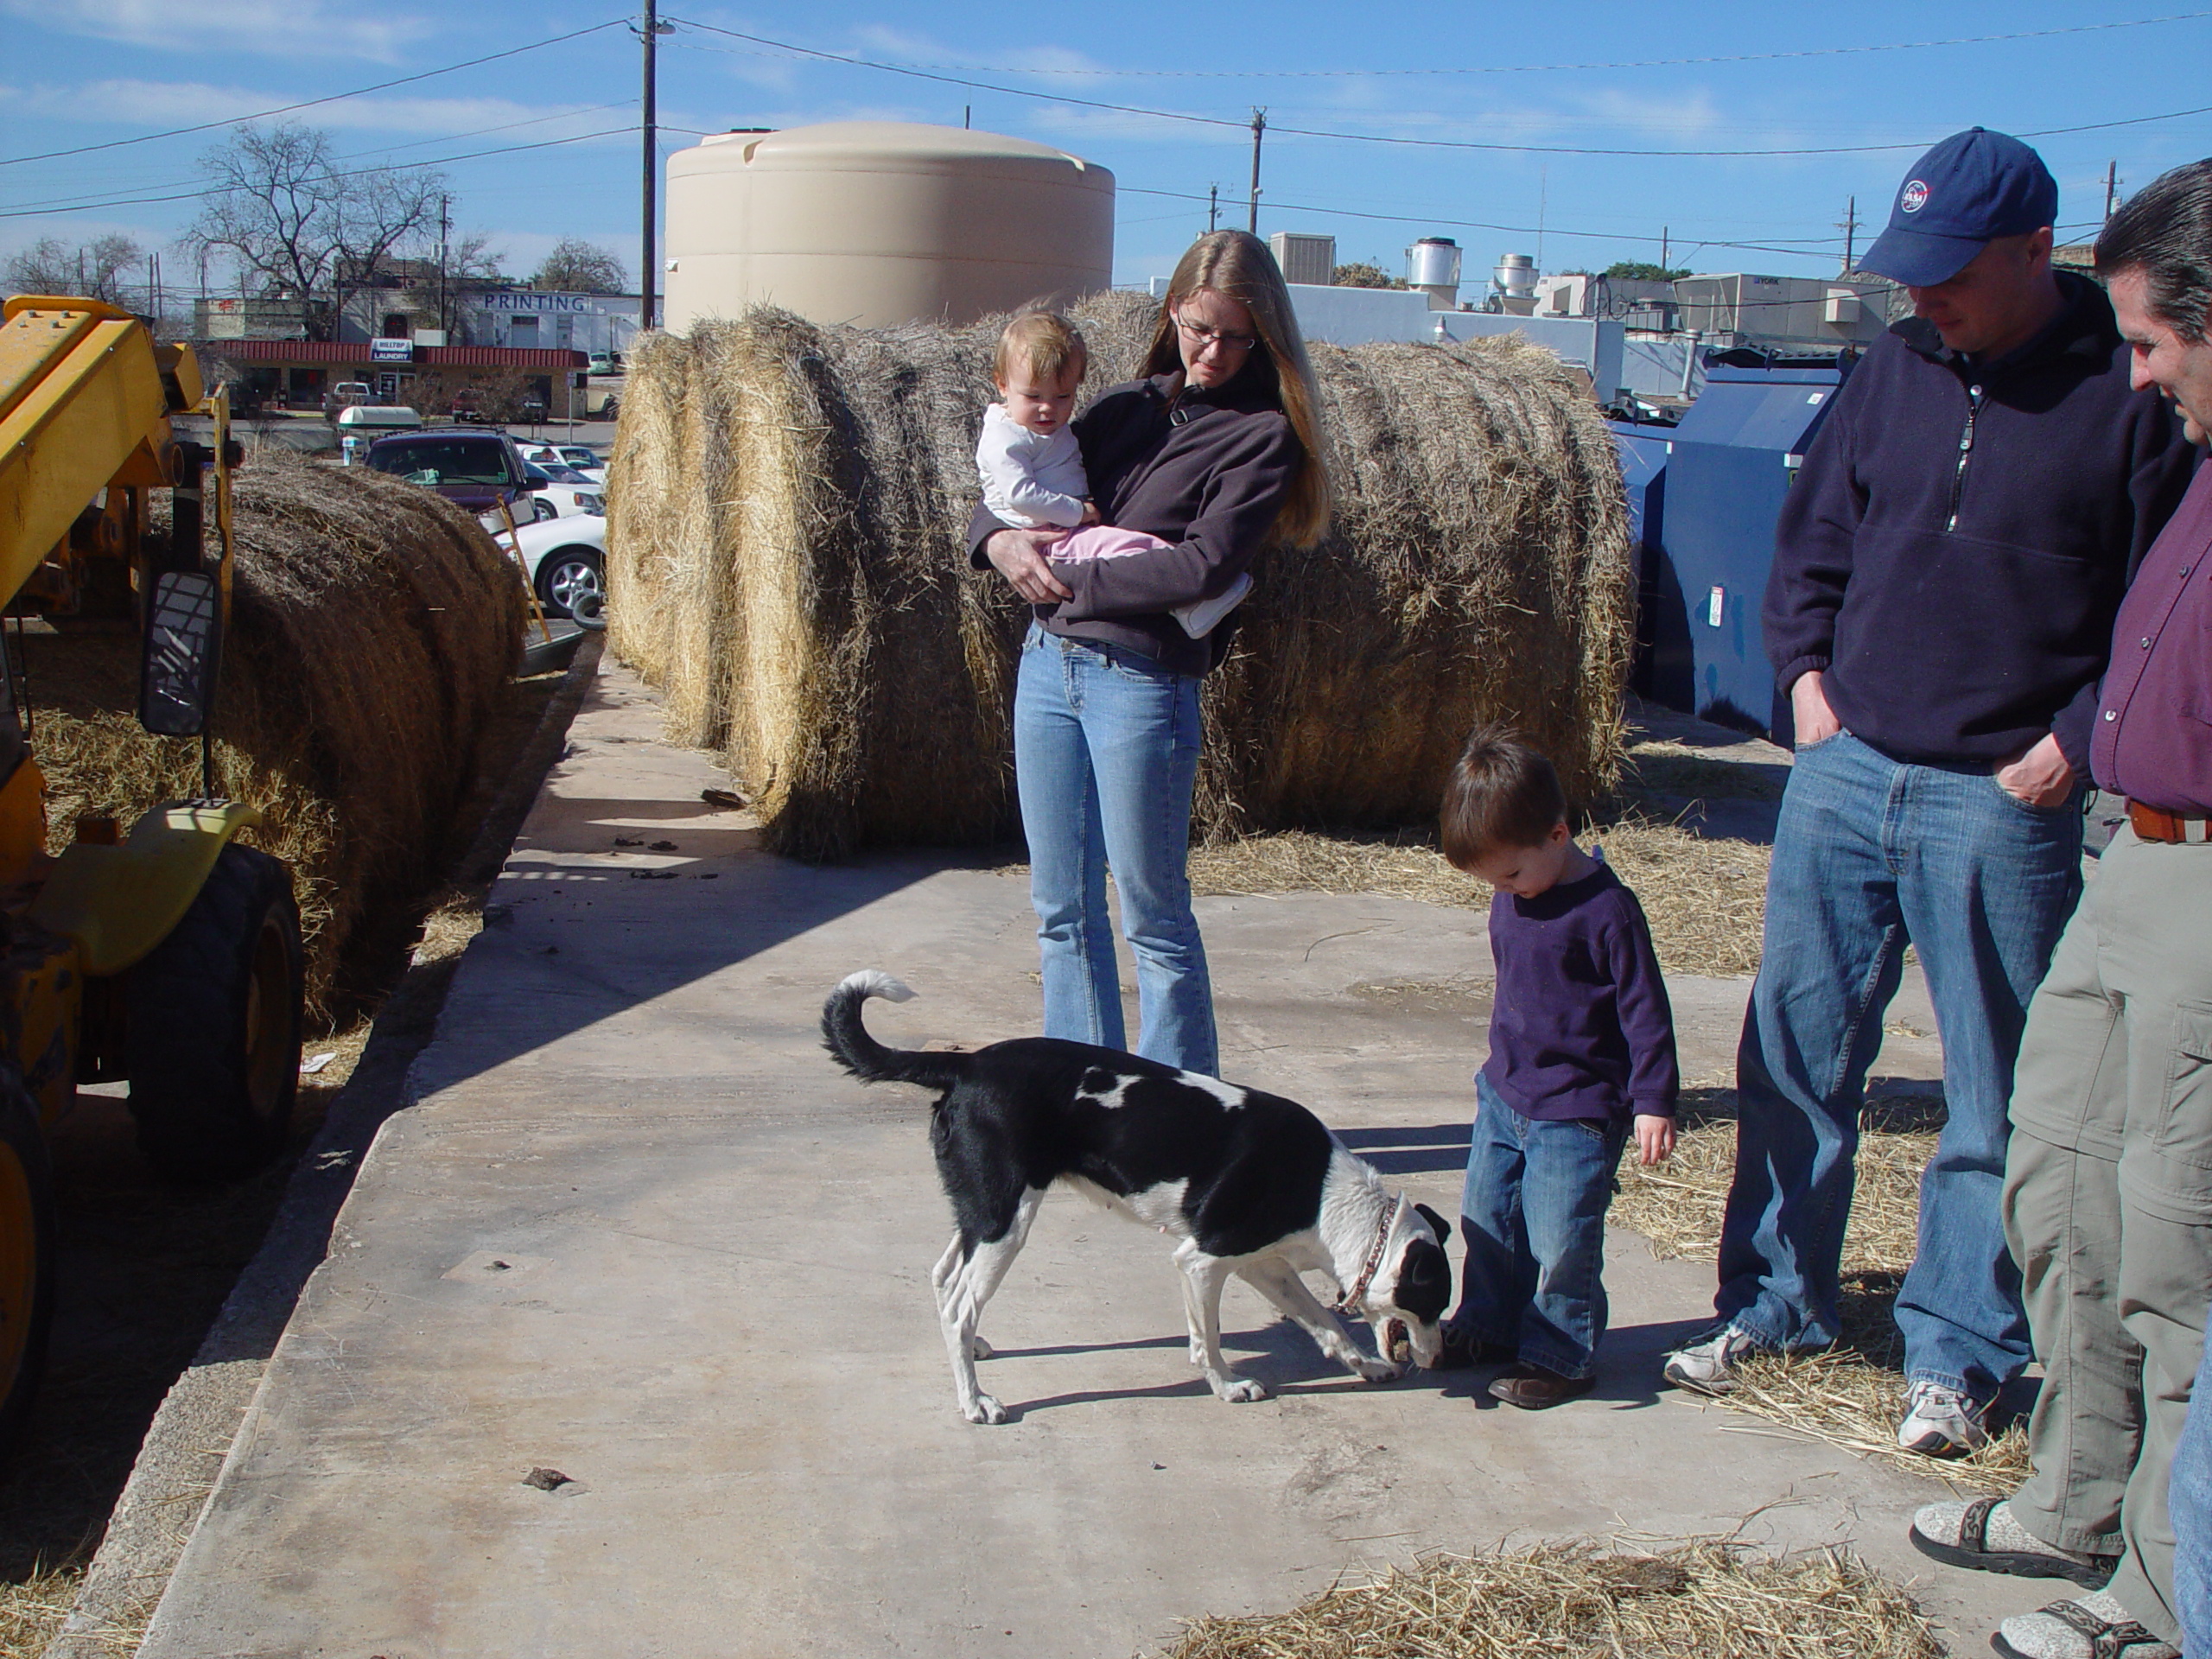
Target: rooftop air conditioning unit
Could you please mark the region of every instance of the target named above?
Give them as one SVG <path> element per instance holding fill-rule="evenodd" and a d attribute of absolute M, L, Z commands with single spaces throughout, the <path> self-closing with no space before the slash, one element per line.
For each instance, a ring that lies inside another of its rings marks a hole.
<path fill-rule="evenodd" d="M 1861 318 L 1863 307 L 1860 296 L 1853 289 L 1844 287 L 1831 287 L 1827 289 L 1823 315 L 1824 321 L 1830 325 L 1850 326 L 1857 324 Z"/>

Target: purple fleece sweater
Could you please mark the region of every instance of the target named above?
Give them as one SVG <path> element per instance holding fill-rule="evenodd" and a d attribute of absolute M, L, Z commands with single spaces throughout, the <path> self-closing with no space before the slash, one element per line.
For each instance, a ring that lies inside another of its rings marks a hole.
<path fill-rule="evenodd" d="M 1484 1076 L 1512 1109 L 1535 1120 L 1606 1119 L 1637 1115 L 1674 1116 L 1679 1080 L 1669 1001 L 1640 904 L 1613 872 L 1601 863 L 1592 874 L 1526 900 L 1500 890 L 1494 899 L 1488 925 L 1497 978 Z"/>

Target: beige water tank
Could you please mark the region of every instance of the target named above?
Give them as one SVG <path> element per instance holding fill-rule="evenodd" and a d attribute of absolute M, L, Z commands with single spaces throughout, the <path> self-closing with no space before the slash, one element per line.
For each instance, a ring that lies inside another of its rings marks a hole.
<path fill-rule="evenodd" d="M 916 124 L 855 122 L 711 137 L 668 159 L 664 326 L 681 332 L 700 319 L 732 315 L 749 302 L 772 302 L 819 322 L 881 327 L 939 319 L 958 323 L 1038 300 L 1060 305 L 1111 283 L 1115 183 L 1111 172 L 1049 146 L 999 134 Z"/>

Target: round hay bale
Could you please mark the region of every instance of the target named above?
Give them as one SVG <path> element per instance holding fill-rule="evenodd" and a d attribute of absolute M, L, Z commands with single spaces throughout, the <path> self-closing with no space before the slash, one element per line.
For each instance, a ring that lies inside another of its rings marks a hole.
<path fill-rule="evenodd" d="M 518 659 L 526 604 L 517 569 L 468 514 L 430 492 L 364 469 L 317 466 L 265 448 L 236 474 L 233 607 L 213 720 L 216 789 L 262 809 L 268 820 L 244 837 L 292 864 L 306 932 L 311 1007 L 327 1014 L 342 955 L 364 926 L 398 919 L 434 880 L 454 813 L 472 775 L 477 737 Z M 58 850 L 82 812 L 111 812 L 128 823 L 156 802 L 201 794 L 199 741 L 150 737 L 137 722 L 139 645 L 134 632 L 69 632 L 26 635 L 35 755 L 48 779 L 49 841 Z"/>
<path fill-rule="evenodd" d="M 610 481 L 611 644 L 668 697 L 671 735 L 712 749 L 756 792 L 769 846 L 802 857 L 835 857 L 873 843 L 972 843 L 1004 837 L 1014 823 L 1008 715 L 1016 647 L 1029 613 L 994 573 L 969 569 L 963 538 L 976 493 L 973 453 L 1001 318 L 963 328 L 833 329 L 761 307 L 682 337 L 656 336 L 635 355 Z M 1337 527 L 1319 548 L 1263 552 L 1231 656 L 1210 678 L 1195 823 L 1210 839 L 1274 828 L 1390 825 L 1433 817 L 1450 760 L 1477 720 L 1510 717 L 1550 753 L 1578 804 L 1611 789 L 1623 748 L 1620 698 L 1634 633 L 1627 515 L 1613 445 L 1596 410 L 1553 354 L 1511 337 L 1455 346 L 1315 346 L 1313 354 L 1339 496 Z M 1095 296 L 1074 314 L 1091 347 L 1086 394 L 1132 377 L 1148 342 L 1154 303 L 1127 294 Z"/>

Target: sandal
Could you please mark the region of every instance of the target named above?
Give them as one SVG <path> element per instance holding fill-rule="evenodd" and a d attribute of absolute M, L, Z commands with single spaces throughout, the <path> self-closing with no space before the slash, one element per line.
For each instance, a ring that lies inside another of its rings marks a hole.
<path fill-rule="evenodd" d="M 2115 1599 L 2099 1592 L 2088 1598 L 2056 1602 L 2029 1615 L 2005 1620 L 1991 1639 L 1992 1647 L 2005 1659 L 2181 1659 L 2180 1652 L 2129 1617 Z"/>
<path fill-rule="evenodd" d="M 2004 1500 L 1985 1497 L 1961 1506 L 1955 1535 L 1948 1523 L 1952 1504 L 1931 1504 L 1919 1510 L 1909 1532 L 1909 1541 L 1922 1554 L 1947 1565 L 2032 1578 L 2060 1578 L 2094 1590 L 2101 1589 L 2109 1579 L 2117 1558 L 2061 1549 L 2038 1541 L 2029 1548 L 1992 1549 L 1987 1537 L 1991 1517 Z M 2017 1522 L 2011 1522 L 2012 1530 L 2024 1532 Z"/>

